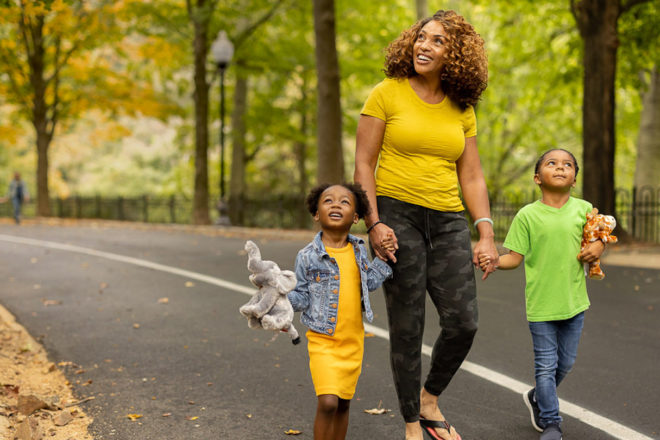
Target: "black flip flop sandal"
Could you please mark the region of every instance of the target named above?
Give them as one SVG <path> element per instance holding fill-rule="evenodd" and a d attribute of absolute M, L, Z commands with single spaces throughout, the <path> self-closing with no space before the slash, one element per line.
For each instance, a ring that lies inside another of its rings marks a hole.
<path fill-rule="evenodd" d="M 440 437 L 436 434 L 435 428 L 445 429 L 451 435 L 451 426 L 446 420 L 440 421 L 429 420 L 421 417 L 419 421 L 421 426 L 426 434 L 433 440 L 445 440 Z M 461 440 L 460 434 L 457 439 Z"/>

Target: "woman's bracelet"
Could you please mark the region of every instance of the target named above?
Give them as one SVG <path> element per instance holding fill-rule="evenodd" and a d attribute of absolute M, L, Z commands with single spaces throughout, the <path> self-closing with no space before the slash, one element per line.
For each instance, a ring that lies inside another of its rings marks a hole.
<path fill-rule="evenodd" d="M 368 235 L 369 232 L 370 233 L 373 228 L 377 225 L 383 223 L 380 221 L 376 221 L 376 222 L 372 224 L 372 225 L 368 227 L 366 231 Z"/>
<path fill-rule="evenodd" d="M 476 220 L 473 224 L 474 227 L 476 228 L 479 223 L 483 222 L 487 222 L 491 224 L 491 226 L 494 226 L 493 220 L 490 218 L 484 217 Z"/>

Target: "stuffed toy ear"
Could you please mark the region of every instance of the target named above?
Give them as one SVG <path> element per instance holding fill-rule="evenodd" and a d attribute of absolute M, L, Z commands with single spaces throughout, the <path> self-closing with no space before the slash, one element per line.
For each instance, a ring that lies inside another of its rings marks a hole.
<path fill-rule="evenodd" d="M 274 287 L 276 287 L 281 294 L 285 294 L 294 289 L 297 283 L 297 280 L 294 272 L 287 270 L 283 270 L 285 271 L 281 271 L 280 275 L 278 276 Z"/>

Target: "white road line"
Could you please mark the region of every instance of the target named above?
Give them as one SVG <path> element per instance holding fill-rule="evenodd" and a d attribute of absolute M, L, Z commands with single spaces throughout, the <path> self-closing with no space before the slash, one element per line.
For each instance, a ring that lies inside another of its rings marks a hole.
<path fill-rule="evenodd" d="M 73 245 L 49 241 L 45 241 L 15 236 L 0 234 L 0 240 L 7 242 L 36 246 L 78 253 L 98 257 L 177 275 L 207 283 L 240 293 L 251 295 L 255 292 L 254 288 L 248 287 L 203 274 L 156 263 L 145 260 Z M 562 413 L 577 419 L 618 439 L 625 440 L 653 440 L 652 438 L 572 403 L 559 398 Z M 514 392 L 520 395 L 530 389 L 532 385 L 524 383 L 475 363 L 465 361 L 460 368 L 476 376 Z M 378 337 L 389 340 L 389 334 L 387 330 L 365 323 L 365 330 L 372 333 Z M 422 348 L 422 354 L 431 357 L 432 346 L 424 344 Z"/>

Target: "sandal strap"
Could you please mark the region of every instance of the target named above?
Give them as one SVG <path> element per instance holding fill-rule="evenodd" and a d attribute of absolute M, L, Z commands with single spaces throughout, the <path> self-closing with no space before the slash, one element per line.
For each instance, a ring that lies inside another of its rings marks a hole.
<path fill-rule="evenodd" d="M 420 422 L 424 425 L 428 427 L 435 428 L 439 428 L 444 429 L 450 432 L 451 426 L 446 420 L 439 421 L 426 419 L 420 419 Z"/>

